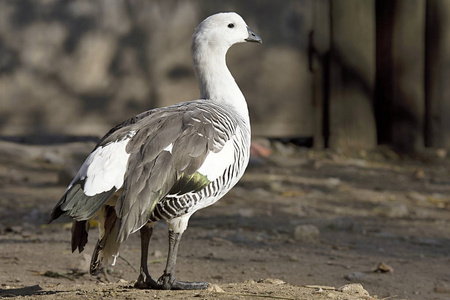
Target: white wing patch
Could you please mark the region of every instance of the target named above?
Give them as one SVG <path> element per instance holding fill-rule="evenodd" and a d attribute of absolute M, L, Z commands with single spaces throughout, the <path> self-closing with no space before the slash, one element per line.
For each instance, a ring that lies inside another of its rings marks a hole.
<path fill-rule="evenodd" d="M 173 144 L 172 142 L 171 144 L 169 144 L 165 149 L 164 147 L 163 151 L 167 151 L 172 154 Z"/>
<path fill-rule="evenodd" d="M 73 183 L 80 179 L 85 180 L 83 192 L 88 196 L 93 196 L 100 193 L 111 190 L 114 186 L 117 189 L 121 188 L 123 184 L 129 156 L 125 149 L 129 140 L 134 133 L 130 132 L 131 136 L 129 134 L 126 139 L 114 142 L 102 147 L 98 148 L 88 156 L 86 160 L 69 186 L 68 189 L 72 187 Z"/>
<path fill-rule="evenodd" d="M 225 144 L 221 151 L 216 153 L 209 153 L 204 162 L 201 166 L 197 171 L 201 174 L 207 176 L 209 181 L 213 181 L 223 174 L 226 168 L 234 163 L 234 152 L 233 139 L 229 139 Z"/>

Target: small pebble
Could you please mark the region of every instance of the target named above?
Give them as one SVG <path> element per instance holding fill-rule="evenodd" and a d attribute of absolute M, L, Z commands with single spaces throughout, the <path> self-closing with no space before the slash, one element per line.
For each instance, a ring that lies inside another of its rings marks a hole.
<path fill-rule="evenodd" d="M 320 288 L 318 288 L 313 292 L 319 294 L 320 294 L 324 292 L 324 290 L 323 289 L 319 287 Z"/>
<path fill-rule="evenodd" d="M 381 261 L 375 270 L 375 272 L 384 273 L 392 273 L 394 272 L 394 268 L 388 265 Z"/>
<path fill-rule="evenodd" d="M 223 293 L 225 292 L 219 285 L 215 284 L 209 284 L 208 289 L 207 287 L 207 291 L 212 292 L 219 293 Z"/>
<path fill-rule="evenodd" d="M 305 224 L 307 225 L 300 225 L 296 226 L 294 232 L 294 236 L 295 240 L 303 242 L 314 242 L 319 240 L 319 236 L 320 232 L 318 228 L 316 226 L 309 224 Z"/>
<path fill-rule="evenodd" d="M 371 282 L 374 278 L 374 277 L 365 273 L 359 272 L 353 272 L 349 274 L 344 276 L 344 278 L 350 281 L 355 282 Z"/>
<path fill-rule="evenodd" d="M 370 296 L 368 292 L 364 289 L 362 285 L 358 283 L 355 283 L 351 284 L 347 284 L 339 288 L 338 291 L 348 294 L 350 294 L 362 296 Z"/>
<path fill-rule="evenodd" d="M 285 282 L 279 279 L 265 278 L 267 279 L 261 279 L 256 282 L 260 283 L 264 283 L 278 285 L 285 284 Z"/>

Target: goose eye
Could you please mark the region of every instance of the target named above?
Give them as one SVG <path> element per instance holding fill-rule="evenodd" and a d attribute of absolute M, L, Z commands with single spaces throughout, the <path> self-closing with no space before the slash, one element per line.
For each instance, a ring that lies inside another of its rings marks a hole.
<path fill-rule="evenodd" d="M 228 28 L 233 28 L 236 26 L 232 23 L 230 23 L 229 25 L 228 23 Z"/>

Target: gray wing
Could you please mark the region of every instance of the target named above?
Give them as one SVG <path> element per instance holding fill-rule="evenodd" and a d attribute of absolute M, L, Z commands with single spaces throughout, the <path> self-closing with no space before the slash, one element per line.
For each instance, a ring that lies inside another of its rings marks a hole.
<path fill-rule="evenodd" d="M 158 111 L 158 109 L 144 112 L 127 120 L 111 129 L 99 142 L 81 167 L 78 173 L 52 211 L 50 222 L 56 219 L 62 215 L 66 214 L 78 221 L 83 221 L 92 218 L 99 210 L 120 187 L 111 185 L 107 188 L 89 195 L 86 194 L 85 185 L 88 177 L 86 173 L 91 164 L 96 161 L 98 157 L 91 159 L 89 158 L 98 150 L 118 141 L 126 141 L 130 139 L 130 134 L 136 126 L 136 123 Z M 111 153 L 111 155 L 122 155 L 127 153 L 118 151 L 120 153 Z M 123 177 L 125 172 L 119 172 L 115 175 Z M 114 173 L 114 170 L 108 170 L 109 173 Z"/>
<path fill-rule="evenodd" d="M 213 104 L 208 101 L 196 101 L 155 111 L 147 117 L 143 118 L 131 126 L 132 130 L 138 130 L 129 142 L 126 149 L 130 155 L 121 197 L 116 204 L 116 212 L 121 221 L 119 230 L 118 241 L 124 241 L 128 235 L 142 227 L 148 220 L 151 213 L 158 202 L 168 194 L 181 194 L 198 191 L 210 183 L 207 177 L 196 172 L 204 162 L 208 154 L 220 152 L 225 144 L 236 131 L 236 123 L 231 115 L 221 107 Z"/>

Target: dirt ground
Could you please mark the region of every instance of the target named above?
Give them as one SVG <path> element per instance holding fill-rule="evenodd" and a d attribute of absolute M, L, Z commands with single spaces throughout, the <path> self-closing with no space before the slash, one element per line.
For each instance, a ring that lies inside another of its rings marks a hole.
<path fill-rule="evenodd" d="M 103 275 L 89 276 L 87 270 L 97 233 L 97 229 L 91 229 L 89 242 L 85 252 L 72 254 L 70 250 L 70 219 L 47 225 L 50 211 L 63 193 L 66 185 L 84 158 L 95 145 L 91 142 L 82 142 L 45 145 L 30 145 L 0 141 L 0 296 L 26 299 L 333 299 L 450 299 L 450 160 L 444 151 L 431 151 L 412 157 L 400 157 L 386 148 L 346 155 L 325 151 L 313 151 L 275 143 L 273 154 L 266 158 L 254 158 L 241 182 L 220 202 L 195 214 L 181 242 L 177 267 L 177 278 L 188 281 L 208 281 L 212 287 L 205 291 L 169 291 L 139 290 L 132 288 L 139 265 L 139 234 L 134 234 L 123 244 L 117 264 L 107 269 L 109 282 Z M 167 248 L 167 233 L 165 223 L 157 224 L 151 245 L 149 270 L 155 279 L 163 273 Z"/>

